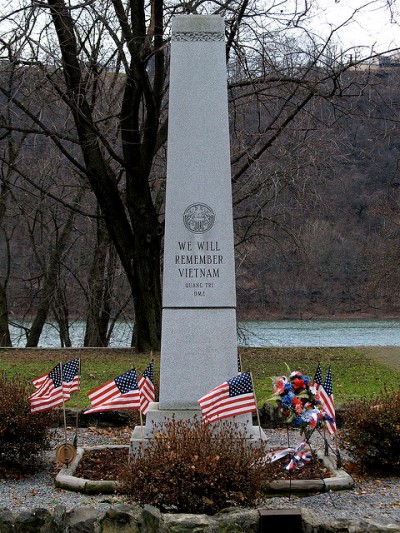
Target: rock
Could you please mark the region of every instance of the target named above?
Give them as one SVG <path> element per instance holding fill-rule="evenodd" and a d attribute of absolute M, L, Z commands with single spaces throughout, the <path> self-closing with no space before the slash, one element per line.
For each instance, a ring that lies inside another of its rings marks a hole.
<path fill-rule="evenodd" d="M 230 508 L 221 511 L 214 516 L 215 519 L 218 523 L 218 529 L 219 533 L 257 533 L 259 530 L 259 510 Z"/>
<path fill-rule="evenodd" d="M 149 505 L 142 507 L 138 505 L 119 504 L 111 507 L 100 520 L 100 528 L 101 533 L 155 533 L 161 530 L 162 516 L 159 510 Z"/>
<path fill-rule="evenodd" d="M 320 518 L 310 510 L 302 509 L 303 533 L 396 533 L 400 533 L 400 525 L 383 521 L 365 520 L 333 519 L 328 522 L 322 523 Z"/>
<path fill-rule="evenodd" d="M 67 511 L 65 506 L 63 505 L 56 505 L 53 512 L 53 519 L 54 523 L 55 531 L 59 531 L 62 532 L 66 531 L 67 517 Z"/>
<path fill-rule="evenodd" d="M 142 514 L 142 510 L 139 506 L 117 505 L 112 507 L 105 513 L 104 517 L 100 520 L 101 530 L 102 533 L 138 533 L 141 531 L 140 526 L 140 518 Z"/>
<path fill-rule="evenodd" d="M 5 508 L 1 508 L 0 511 L 0 533 L 10 533 L 14 531 L 14 516 L 12 512 Z"/>
<path fill-rule="evenodd" d="M 52 514 L 46 509 L 39 508 L 32 511 L 25 511 L 18 514 L 15 519 L 14 524 L 14 530 L 23 533 L 35 533 L 39 531 L 42 533 L 61 533 L 61 530 L 56 528 Z"/>
<path fill-rule="evenodd" d="M 400 533 L 400 525 L 386 520 L 375 521 L 370 519 L 362 522 L 364 526 L 366 524 L 368 529 L 364 530 L 368 533 L 386 533 L 393 532 Z"/>
<path fill-rule="evenodd" d="M 153 506 L 146 504 L 143 509 L 142 514 L 142 527 L 141 532 L 146 533 L 151 533 L 160 530 L 163 519 L 160 510 Z"/>
<path fill-rule="evenodd" d="M 316 533 L 320 532 L 320 519 L 316 516 L 314 512 L 313 512 L 308 509 L 304 508 L 301 510 L 302 516 L 302 525 L 303 533 Z"/>
<path fill-rule="evenodd" d="M 257 533 L 259 529 L 259 510 L 234 508 L 223 510 L 213 516 L 184 514 L 163 514 L 156 508 L 149 505 L 144 506 L 120 504 L 113 506 L 106 511 L 100 511 L 86 507 L 80 507 L 68 512 L 64 506 L 57 506 L 52 513 L 45 509 L 36 509 L 30 512 L 24 511 L 15 514 L 4 508 L 0 508 L 0 533 L 141 533 Z M 371 519 L 356 520 L 346 519 L 323 519 L 317 514 L 304 507 L 301 511 L 302 521 L 302 533 L 400 533 L 400 525 L 388 519 L 375 520 Z"/>
<path fill-rule="evenodd" d="M 105 513 L 92 508 L 84 507 L 86 508 L 80 507 L 73 509 L 68 515 L 68 533 L 99 533 L 100 530 L 98 522 L 101 521 L 101 518 Z"/>
<path fill-rule="evenodd" d="M 177 514 L 163 514 L 164 522 L 160 533 L 219 533 L 218 522 L 212 517 L 205 515 Z"/>

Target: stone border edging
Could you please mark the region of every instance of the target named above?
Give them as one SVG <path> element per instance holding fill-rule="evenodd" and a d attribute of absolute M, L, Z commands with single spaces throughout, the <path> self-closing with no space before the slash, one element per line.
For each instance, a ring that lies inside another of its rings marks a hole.
<path fill-rule="evenodd" d="M 323 491 L 335 491 L 349 489 L 354 487 L 355 483 L 352 477 L 342 469 L 336 469 L 336 465 L 332 459 L 321 451 L 317 450 L 317 454 L 322 463 L 331 473 L 333 477 L 309 480 L 280 480 L 272 481 L 269 485 L 269 494 L 286 493 L 303 493 Z M 129 446 L 123 445 L 101 445 L 90 447 L 78 447 L 76 456 L 73 462 L 66 467 L 62 468 L 55 478 L 55 486 L 63 489 L 90 494 L 106 494 L 115 493 L 118 488 L 118 482 L 113 480 L 95 481 L 74 476 L 77 468 L 82 458 L 85 451 L 89 451 L 109 449 L 118 449 L 129 448 Z"/>
<path fill-rule="evenodd" d="M 312 492 L 345 490 L 354 487 L 355 483 L 352 477 L 342 469 L 337 469 L 335 463 L 330 457 L 325 455 L 321 450 L 317 450 L 316 452 L 323 465 L 331 472 L 332 477 L 328 478 L 315 479 L 311 480 L 280 480 L 272 481 L 269 485 L 270 493 L 304 492 L 302 493 Z"/>
<path fill-rule="evenodd" d="M 77 507 L 68 511 L 64 505 L 57 505 L 52 512 L 46 509 L 41 508 L 13 513 L 5 508 L 0 508 L 0 531 L 6 533 L 20 532 L 41 533 L 47 532 L 56 533 L 78 533 L 88 532 L 105 533 L 134 531 L 138 533 L 185 533 L 192 532 L 215 533 L 254 533 L 259 530 L 261 509 L 232 508 L 223 510 L 212 516 L 205 515 L 173 514 L 162 513 L 155 507 L 148 505 L 143 506 L 119 504 L 102 511 L 89 507 Z M 307 509 L 301 509 L 302 533 L 400 533 L 399 524 L 392 521 L 367 519 L 333 519 L 323 521 L 313 512 Z M 285 509 L 280 510 L 285 516 Z"/>
<path fill-rule="evenodd" d="M 115 493 L 118 488 L 118 482 L 113 480 L 108 480 L 96 481 L 74 476 L 80 461 L 81 461 L 85 451 L 90 451 L 108 449 L 129 449 L 129 446 L 125 445 L 97 445 L 99 446 L 85 447 L 78 447 L 75 459 L 72 461 L 70 465 L 63 467 L 55 477 L 55 486 L 67 490 L 89 494 L 106 494 Z"/>

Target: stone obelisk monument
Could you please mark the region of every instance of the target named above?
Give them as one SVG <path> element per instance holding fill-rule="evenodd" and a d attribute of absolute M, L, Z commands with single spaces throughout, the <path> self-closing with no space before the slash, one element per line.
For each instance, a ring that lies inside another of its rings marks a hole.
<path fill-rule="evenodd" d="M 236 375 L 238 371 L 237 354 L 235 275 L 227 85 L 224 22 L 220 16 L 187 15 L 176 17 L 172 22 L 166 200 L 163 276 L 163 306 L 159 403 L 152 403 L 146 417 L 146 436 L 151 431 L 152 423 L 171 417 L 172 412 L 178 418 L 200 415 L 198 399 L 216 386 Z M 240 415 L 245 426 L 251 425 L 251 415 Z M 140 437 L 136 427 L 134 435 Z"/>
<path fill-rule="evenodd" d="M 160 383 L 160 409 L 198 409 L 197 400 L 215 386 L 237 374 L 237 350 L 235 276 L 227 87 L 224 22 L 220 16 L 189 16 L 175 17 L 172 29 L 167 166 L 166 215 L 165 223 L 162 332 Z"/>

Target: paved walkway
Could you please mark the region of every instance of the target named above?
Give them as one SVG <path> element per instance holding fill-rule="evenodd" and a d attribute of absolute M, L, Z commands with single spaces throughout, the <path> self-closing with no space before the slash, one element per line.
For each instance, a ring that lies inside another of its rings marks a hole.
<path fill-rule="evenodd" d="M 369 358 L 374 360 L 399 372 L 400 372 L 400 346 L 370 346 L 366 347 L 361 347 L 360 350 Z"/>

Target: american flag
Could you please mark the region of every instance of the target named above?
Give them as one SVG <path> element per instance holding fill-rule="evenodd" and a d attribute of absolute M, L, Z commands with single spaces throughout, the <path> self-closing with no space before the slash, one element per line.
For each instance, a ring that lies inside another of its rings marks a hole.
<path fill-rule="evenodd" d="M 62 373 L 64 392 L 68 392 L 71 393 L 80 389 L 80 360 L 76 358 L 66 363 L 62 364 Z M 49 374 L 48 372 L 43 374 L 32 380 L 33 385 L 38 389 L 45 383 L 48 378 Z"/>
<path fill-rule="evenodd" d="M 317 390 L 324 405 L 324 409 L 327 414 L 333 419 L 333 422 L 326 420 L 326 427 L 329 434 L 334 434 L 337 430 L 335 419 L 335 410 L 333 397 L 332 374 L 330 366 L 324 382 L 322 385 L 322 375 L 321 378 L 321 383 L 316 384 Z"/>
<path fill-rule="evenodd" d="M 39 376 L 32 380 L 32 384 L 38 389 L 42 386 L 47 379 L 49 375 L 49 372 L 47 372 Z"/>
<path fill-rule="evenodd" d="M 216 387 L 197 401 L 201 407 L 203 418 L 203 422 L 207 424 L 219 420 L 233 416 L 256 411 L 256 404 L 250 372 L 246 372 L 236 376 Z"/>
<path fill-rule="evenodd" d="M 31 413 L 35 413 L 45 411 L 57 406 L 69 400 L 70 396 L 69 392 L 64 389 L 62 378 L 62 365 L 60 362 L 48 373 L 46 378 L 39 389 L 29 397 Z"/>
<path fill-rule="evenodd" d="M 62 374 L 63 384 L 64 390 L 66 390 L 70 393 L 80 390 L 80 360 L 77 358 L 74 359 L 62 365 Z"/>
<path fill-rule="evenodd" d="M 143 372 L 138 382 L 140 394 L 140 411 L 144 414 L 146 414 L 150 403 L 155 401 L 154 373 L 154 365 L 152 361 Z"/>
<path fill-rule="evenodd" d="M 132 369 L 115 378 L 108 381 L 104 384 L 95 389 L 88 394 L 92 407 L 88 410 L 84 412 L 85 415 L 93 412 L 114 411 L 126 409 L 139 409 L 140 405 L 140 397 L 136 369 Z"/>
<path fill-rule="evenodd" d="M 322 385 L 323 381 L 321 367 L 319 362 L 314 377 L 314 385 Z M 318 386 L 317 387 L 318 390 Z"/>

